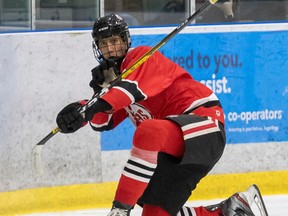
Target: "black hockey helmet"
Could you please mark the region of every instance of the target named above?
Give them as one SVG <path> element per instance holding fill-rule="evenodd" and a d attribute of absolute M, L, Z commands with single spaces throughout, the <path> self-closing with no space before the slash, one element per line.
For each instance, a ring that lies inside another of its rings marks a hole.
<path fill-rule="evenodd" d="M 112 36 L 115 35 L 119 35 L 122 39 L 123 41 L 127 43 L 127 52 L 131 45 L 131 40 L 127 22 L 119 15 L 117 14 L 110 14 L 103 17 L 98 18 L 94 23 L 92 34 L 93 40 L 93 49 L 95 57 L 100 62 L 103 58 L 101 51 L 98 46 L 99 40 L 103 38 L 107 38 Z"/>

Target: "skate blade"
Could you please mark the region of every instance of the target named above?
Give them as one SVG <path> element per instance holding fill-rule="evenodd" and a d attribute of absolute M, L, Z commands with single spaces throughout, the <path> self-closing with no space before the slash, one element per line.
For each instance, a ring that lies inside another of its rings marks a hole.
<path fill-rule="evenodd" d="M 255 203 L 257 207 L 260 214 L 260 216 L 268 216 L 268 213 L 263 199 L 259 189 L 257 186 L 258 185 L 253 184 L 244 192 L 241 193 L 246 197 L 246 198 L 250 206 L 253 207 L 254 202 Z"/>

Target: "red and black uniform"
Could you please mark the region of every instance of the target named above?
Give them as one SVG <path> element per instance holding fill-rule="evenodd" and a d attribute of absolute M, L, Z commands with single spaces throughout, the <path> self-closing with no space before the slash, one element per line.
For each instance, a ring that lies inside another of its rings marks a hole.
<path fill-rule="evenodd" d="M 164 56 L 160 52 L 156 52 L 150 58 L 124 79 L 111 88 L 102 98 L 113 107 L 113 111 L 109 113 L 96 113 L 90 123 L 93 129 L 98 131 L 109 130 L 115 127 L 128 116 L 136 127 L 131 154 L 120 180 L 115 199 L 126 204 L 133 205 L 137 202 L 142 205 L 147 204 L 160 206 L 172 215 L 176 214 L 187 200 L 198 183 L 212 168 L 222 155 L 225 146 L 224 115 L 219 100 L 211 90 L 199 82 L 194 80 L 188 72 Z M 131 65 L 148 51 L 150 47 L 140 46 L 129 51 L 121 65 L 121 71 Z M 133 188 L 126 188 L 133 183 Z"/>
<path fill-rule="evenodd" d="M 145 119 L 149 118 L 162 119 L 170 115 L 178 115 L 188 113 L 193 110 L 194 114 L 202 116 L 208 116 L 221 122 L 224 123 L 224 117 L 222 109 L 217 97 L 211 90 L 202 84 L 196 81 L 182 68 L 168 59 L 158 52 L 157 52 L 126 78 L 121 81 L 101 98 L 105 100 L 114 108 L 113 117 L 113 124 L 104 129 L 111 129 L 118 125 L 128 115 L 136 126 Z M 128 53 L 121 66 L 121 71 L 131 65 L 146 52 L 150 49 L 147 47 L 141 46 L 134 49 Z M 103 130 L 99 126 L 112 119 L 107 116 L 107 119 L 97 117 L 104 114 L 96 114 L 91 122 L 94 129 Z M 216 106 L 208 106 L 211 104 Z"/>

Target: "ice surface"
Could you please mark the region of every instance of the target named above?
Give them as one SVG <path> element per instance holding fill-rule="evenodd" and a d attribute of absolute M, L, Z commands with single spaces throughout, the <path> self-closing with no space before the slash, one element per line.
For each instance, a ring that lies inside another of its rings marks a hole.
<path fill-rule="evenodd" d="M 263 196 L 264 201 L 266 205 L 269 216 L 285 216 L 287 213 L 288 199 L 288 195 L 272 195 L 270 196 Z M 25 215 L 26 216 L 80 216 L 105 216 L 109 213 L 109 209 L 94 209 L 92 210 L 84 210 L 64 212 L 48 213 L 37 213 Z M 187 206 L 195 206 L 208 205 L 217 203 L 221 201 L 223 201 L 219 199 L 218 199 L 213 200 L 193 201 L 186 203 Z M 140 216 L 141 214 L 141 208 L 137 207 L 131 212 L 131 216 Z M 258 215 L 256 214 L 256 216 L 260 216 Z"/>

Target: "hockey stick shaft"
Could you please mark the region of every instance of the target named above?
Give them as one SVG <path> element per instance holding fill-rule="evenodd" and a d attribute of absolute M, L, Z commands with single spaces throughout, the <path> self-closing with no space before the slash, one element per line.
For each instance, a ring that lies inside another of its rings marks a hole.
<path fill-rule="evenodd" d="M 185 20 L 176 28 L 164 38 L 157 44 L 141 57 L 133 64 L 129 67 L 123 71 L 121 77 L 124 78 L 128 76 L 130 74 L 137 68 L 142 64 L 149 58 L 164 45 L 172 38 L 181 31 L 188 25 L 205 9 L 212 4 L 214 4 L 219 0 L 212 0 L 205 2 L 198 10 Z"/>
<path fill-rule="evenodd" d="M 185 20 L 176 28 L 164 38 L 157 44 L 147 52 L 134 63 L 129 67 L 122 72 L 116 79 L 111 82 L 104 88 L 102 90 L 99 94 L 97 94 L 93 97 L 81 108 L 80 113 L 83 113 L 90 107 L 100 98 L 105 94 L 117 83 L 122 79 L 125 78 L 141 65 L 157 51 L 164 45 L 172 38 L 181 31 L 194 20 L 195 20 L 198 15 L 203 11 L 213 4 L 214 4 L 219 0 L 209 0 L 204 3 L 199 9 Z M 43 145 L 61 130 L 57 127 L 57 128 L 53 129 L 49 134 L 38 143 L 35 145 Z"/>
<path fill-rule="evenodd" d="M 35 145 L 43 145 L 49 140 L 57 133 L 58 133 L 60 129 L 58 127 L 54 129 L 46 136 L 39 142 Z"/>

